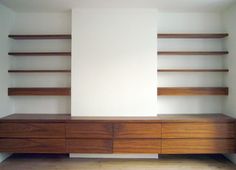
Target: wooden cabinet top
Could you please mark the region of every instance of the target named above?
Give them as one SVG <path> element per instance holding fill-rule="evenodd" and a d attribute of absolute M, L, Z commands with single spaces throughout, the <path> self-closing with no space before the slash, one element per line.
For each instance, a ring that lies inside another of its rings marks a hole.
<path fill-rule="evenodd" d="M 131 122 L 129 123 L 136 122 L 157 123 L 179 122 L 231 122 L 235 122 L 235 119 L 226 115 L 222 114 L 174 114 L 176 115 L 170 114 L 161 114 L 157 116 L 153 117 L 71 117 L 70 114 L 11 114 L 11 115 L 1 118 L 0 121 L 1 123 L 6 122 L 39 122 L 48 123 L 55 122 L 59 123 L 72 122 L 70 123 L 77 122 L 109 122 L 113 123 L 118 122 Z"/>
<path fill-rule="evenodd" d="M 171 122 L 169 123 L 174 122 L 207 122 L 209 123 L 214 122 L 234 122 L 235 120 L 235 119 L 229 116 L 222 114 L 176 114 L 174 115 L 170 114 L 167 114 L 163 115 L 159 115 L 159 116 L 163 123 L 164 122 L 166 123 Z"/>
<path fill-rule="evenodd" d="M 9 115 L 0 119 L 0 122 L 49 122 L 47 123 L 54 122 L 61 122 L 61 123 L 65 122 L 65 121 L 70 119 L 70 115 L 68 114 L 13 114 Z"/>

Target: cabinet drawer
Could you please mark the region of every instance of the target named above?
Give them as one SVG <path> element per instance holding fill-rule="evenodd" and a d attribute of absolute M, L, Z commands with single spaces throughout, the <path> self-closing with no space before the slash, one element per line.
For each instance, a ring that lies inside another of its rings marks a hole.
<path fill-rule="evenodd" d="M 113 153 L 160 153 L 161 151 L 161 140 L 157 139 L 117 139 L 113 141 Z"/>
<path fill-rule="evenodd" d="M 22 153 L 65 153 L 65 140 L 63 139 L 0 139 L 0 152 Z"/>
<path fill-rule="evenodd" d="M 0 123 L 0 137 L 5 138 L 64 138 L 65 136 L 65 125 L 62 123 Z"/>
<path fill-rule="evenodd" d="M 234 153 L 235 151 L 235 143 L 234 139 L 163 139 L 162 142 L 162 154 L 205 154 L 218 153 Z"/>
<path fill-rule="evenodd" d="M 165 138 L 234 138 L 235 134 L 234 133 L 234 124 L 232 123 L 163 123 L 162 126 L 162 137 Z"/>
<path fill-rule="evenodd" d="M 66 147 L 68 152 L 71 153 L 112 153 L 112 140 L 100 139 L 67 139 L 66 142 Z"/>
<path fill-rule="evenodd" d="M 117 138 L 161 138 L 161 124 L 159 123 L 118 123 L 114 125 L 114 137 Z"/>
<path fill-rule="evenodd" d="M 66 137 L 69 138 L 112 138 L 112 132 L 113 132 L 112 128 L 112 124 L 108 123 L 70 123 L 66 124 Z"/>

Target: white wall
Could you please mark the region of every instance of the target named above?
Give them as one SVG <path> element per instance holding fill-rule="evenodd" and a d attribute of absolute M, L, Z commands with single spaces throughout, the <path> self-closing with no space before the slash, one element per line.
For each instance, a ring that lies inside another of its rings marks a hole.
<path fill-rule="evenodd" d="M 9 84 L 9 80 L 8 71 L 7 73 L 9 66 L 9 58 L 7 54 L 9 49 L 9 44 L 8 35 L 10 31 L 12 24 L 14 21 L 14 14 L 12 11 L 1 5 L 0 6 L 0 22 L 1 20 L 0 29 L 0 69 L 1 67 L 0 76 L 0 117 L 2 117 L 12 113 L 12 106 L 10 98 L 8 96 L 7 91 Z M 0 162 L 4 160 L 8 155 L 6 154 L 0 154 Z"/>
<path fill-rule="evenodd" d="M 0 5 L 0 18 L 1 22 L 0 27 L 1 31 L 0 32 L 0 69 L 1 67 L 0 76 L 0 102 L 0 115 L 1 117 L 10 113 L 11 113 L 12 105 L 10 104 L 10 100 L 7 93 L 9 84 L 9 77 L 8 73 L 9 65 L 9 56 L 8 58 L 9 42 L 8 35 L 10 31 L 12 25 L 14 21 L 14 13 L 10 10 Z"/>
<path fill-rule="evenodd" d="M 235 31 L 236 25 L 235 21 L 236 15 L 236 5 L 234 5 L 224 13 L 223 17 L 224 21 L 225 31 L 229 33 L 229 37 L 226 40 L 226 45 L 229 52 L 229 54 L 227 57 L 227 66 L 229 69 L 230 70 L 228 74 L 227 75 L 227 84 L 229 88 L 229 95 L 226 101 L 225 110 L 229 115 L 236 117 L 236 107 L 235 103 L 236 99 L 236 66 L 235 68 L 236 62 L 236 56 L 235 58 L 236 52 L 236 48 L 235 50 L 236 42 L 236 29 Z"/>
<path fill-rule="evenodd" d="M 72 43 L 72 95 L 72 116 L 151 116 L 156 115 L 157 106 L 156 95 L 156 44 L 156 38 L 157 26 L 156 22 L 157 12 L 155 9 L 74 9 L 72 12 L 72 34 L 73 38 Z"/>
<path fill-rule="evenodd" d="M 162 12 L 158 14 L 157 24 L 158 22 L 158 33 L 213 33 L 222 32 L 222 23 L 220 14 L 216 13 L 168 13 Z M 227 97 L 207 96 L 202 97 L 194 96 L 158 96 L 157 102 L 158 106 L 158 114 L 173 113 L 177 113 L 222 113 L 222 106 L 223 100 Z M 157 87 L 211 87 L 224 86 L 224 80 L 223 76 L 228 73 L 158 73 L 158 80 Z M 224 68 L 224 57 L 210 56 L 165 56 L 159 55 L 157 60 L 158 68 L 205 68 Z M 187 51 L 185 50 L 194 51 L 219 51 L 223 49 L 223 41 L 218 40 L 186 39 L 158 39 L 158 50 L 163 51 L 173 50 L 174 51 Z"/>
<path fill-rule="evenodd" d="M 13 28 L 11 32 L 13 34 L 66 34 L 71 33 L 71 12 L 65 13 L 17 13 L 15 22 Z M 70 113 L 70 97 L 63 97 L 47 96 L 49 97 L 42 96 L 32 97 L 26 96 L 22 97 L 18 96 L 19 97 L 11 97 L 14 102 L 14 112 L 19 113 Z M 70 87 L 70 73 L 34 73 L 20 74 L 10 73 L 10 86 L 13 87 Z M 10 56 L 11 61 L 10 64 L 10 69 L 70 69 L 71 65 L 70 57 L 60 56 L 34 57 L 18 57 Z M 15 51 L 19 52 L 26 51 L 46 52 L 61 51 L 71 51 L 71 44 L 70 40 L 26 40 L 22 41 L 16 40 L 11 40 L 11 51 Z"/>
<path fill-rule="evenodd" d="M 236 43 L 236 29 L 235 31 L 236 25 L 235 21 L 236 15 L 236 4 L 235 4 L 225 11 L 223 15 L 224 24 L 223 24 L 225 27 L 225 31 L 229 33 L 229 37 L 226 40 L 226 44 L 229 51 L 229 54 L 227 58 L 227 66 L 229 69 L 230 70 L 228 74 L 227 75 L 227 85 L 229 88 L 229 95 L 225 103 L 225 109 L 224 113 L 236 118 L 236 107 L 235 103 L 236 99 L 236 60 L 235 55 L 236 57 L 236 47 L 235 49 Z M 236 154 L 232 155 L 229 155 L 229 158 L 236 163 Z"/>
<path fill-rule="evenodd" d="M 12 29 L 12 33 L 21 34 L 33 34 L 37 33 L 48 34 L 63 34 L 70 33 L 71 31 L 71 16 L 70 12 L 66 12 L 64 13 L 17 13 L 16 18 L 14 25 Z"/>

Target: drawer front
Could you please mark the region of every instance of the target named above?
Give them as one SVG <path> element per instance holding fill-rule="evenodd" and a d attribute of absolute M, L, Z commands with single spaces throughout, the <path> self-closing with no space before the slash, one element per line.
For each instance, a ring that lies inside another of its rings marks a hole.
<path fill-rule="evenodd" d="M 235 128 L 233 123 L 163 123 L 162 126 L 162 137 L 165 138 L 234 138 L 235 134 L 234 128 Z"/>
<path fill-rule="evenodd" d="M 111 123 L 67 123 L 66 126 L 66 137 L 69 138 L 112 138 L 113 134 L 112 125 Z"/>
<path fill-rule="evenodd" d="M 113 141 L 113 153 L 161 153 L 161 140 L 157 139 L 117 139 Z"/>
<path fill-rule="evenodd" d="M 233 139 L 163 139 L 162 142 L 162 154 L 202 154 L 221 153 L 234 153 L 235 151 L 235 140 Z"/>
<path fill-rule="evenodd" d="M 0 137 L 5 138 L 64 138 L 65 136 L 65 125 L 62 123 L 0 123 Z"/>
<path fill-rule="evenodd" d="M 67 152 L 72 153 L 112 153 L 112 140 L 106 139 L 68 139 L 67 138 L 66 143 Z"/>
<path fill-rule="evenodd" d="M 117 138 L 161 138 L 161 124 L 159 123 L 118 123 L 114 125 L 114 137 Z"/>
<path fill-rule="evenodd" d="M 66 152 L 65 147 L 65 140 L 63 139 L 0 139 L 0 152 L 20 153 L 64 153 Z"/>

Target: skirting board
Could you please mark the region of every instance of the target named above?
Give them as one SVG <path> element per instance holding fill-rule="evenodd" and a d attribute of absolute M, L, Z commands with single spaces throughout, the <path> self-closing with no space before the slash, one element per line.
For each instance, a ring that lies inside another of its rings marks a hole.
<path fill-rule="evenodd" d="M 122 159 L 158 159 L 158 154 L 76 154 L 72 153 L 74 154 L 70 154 L 70 158 L 105 158 Z"/>
<path fill-rule="evenodd" d="M 8 153 L 0 153 L 0 164 L 2 162 L 10 156 L 12 155 Z"/>
<path fill-rule="evenodd" d="M 236 164 L 236 154 L 224 154 L 225 157 L 229 159 L 229 160 L 235 164 Z"/>

